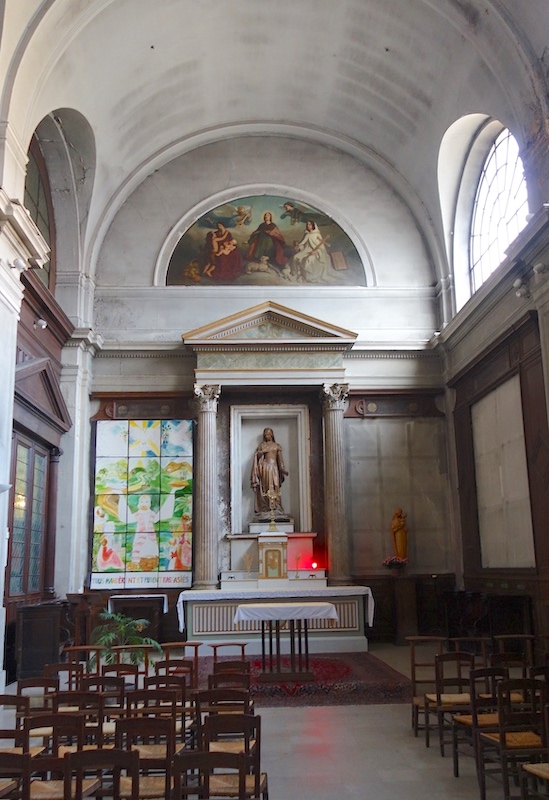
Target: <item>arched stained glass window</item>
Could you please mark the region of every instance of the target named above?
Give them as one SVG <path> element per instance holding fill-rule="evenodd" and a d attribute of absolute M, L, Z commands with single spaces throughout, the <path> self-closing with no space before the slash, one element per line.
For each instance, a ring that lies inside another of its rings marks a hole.
<path fill-rule="evenodd" d="M 517 142 L 513 136 L 507 129 L 503 129 L 494 142 L 483 165 L 474 201 L 471 225 L 470 248 L 470 273 L 471 293 L 475 292 L 495 270 L 504 259 L 505 251 L 527 223 L 528 203 L 526 182 Z"/>

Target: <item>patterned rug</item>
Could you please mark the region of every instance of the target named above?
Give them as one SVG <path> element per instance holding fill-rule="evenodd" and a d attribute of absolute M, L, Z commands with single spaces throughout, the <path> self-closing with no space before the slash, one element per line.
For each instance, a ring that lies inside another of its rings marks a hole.
<path fill-rule="evenodd" d="M 261 683 L 257 679 L 261 671 L 261 658 L 251 657 L 252 684 L 251 689 L 256 707 L 344 705 L 403 703 L 411 701 L 411 681 L 369 653 L 336 653 L 338 654 L 311 655 L 309 661 L 310 670 L 314 673 L 314 681 L 301 682 L 293 681 L 274 683 Z M 199 681 L 200 686 L 207 686 L 207 676 L 212 670 L 213 658 L 203 656 L 200 660 Z M 290 670 L 289 656 L 281 656 L 282 670 Z"/>

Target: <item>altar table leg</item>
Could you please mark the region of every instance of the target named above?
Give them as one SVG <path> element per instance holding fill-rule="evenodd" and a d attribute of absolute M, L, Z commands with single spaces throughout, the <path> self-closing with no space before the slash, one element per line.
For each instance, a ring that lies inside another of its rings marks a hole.
<path fill-rule="evenodd" d="M 299 682 L 314 681 L 314 674 L 309 669 L 308 627 L 306 620 L 290 621 L 289 628 L 290 656 L 290 670 L 285 672 L 282 668 L 281 657 L 281 628 L 279 620 L 274 621 L 274 631 L 273 627 L 273 620 L 268 620 L 268 664 L 266 652 L 266 642 L 267 632 L 265 626 L 265 621 L 261 621 L 262 653 L 262 672 L 257 678 L 261 682 L 294 681 Z M 296 657 L 296 641 L 297 643 L 297 660 Z"/>

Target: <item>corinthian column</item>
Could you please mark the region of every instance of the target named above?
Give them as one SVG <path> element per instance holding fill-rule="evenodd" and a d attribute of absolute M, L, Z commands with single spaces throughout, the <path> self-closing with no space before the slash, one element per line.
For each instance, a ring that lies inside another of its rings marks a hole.
<path fill-rule="evenodd" d="M 325 514 L 328 560 L 328 576 L 330 584 L 345 584 L 350 582 L 349 567 L 349 542 L 348 537 L 345 468 L 343 429 L 343 418 L 345 403 L 348 392 L 348 385 L 336 384 L 331 385 L 323 384 L 322 397 L 324 428 L 324 454 L 325 468 L 324 472 L 325 490 Z"/>
<path fill-rule="evenodd" d="M 216 385 L 200 385 L 196 384 L 194 388 L 196 412 L 198 417 L 197 432 L 197 450 L 195 458 L 195 506 L 193 515 L 195 536 L 195 564 L 193 589 L 210 589 L 218 587 L 218 546 L 219 524 L 216 419 L 220 386 Z"/>

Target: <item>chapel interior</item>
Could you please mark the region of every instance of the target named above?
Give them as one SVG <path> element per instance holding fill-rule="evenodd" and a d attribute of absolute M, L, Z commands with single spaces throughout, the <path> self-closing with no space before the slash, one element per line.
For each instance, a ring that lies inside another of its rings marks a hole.
<path fill-rule="evenodd" d="M 348 604 L 361 643 L 404 643 L 406 635 L 532 634 L 541 649 L 549 635 L 549 13 L 546 0 L 296 0 L 269 4 L 248 0 L 229 6 L 209 0 L 3 0 L 0 4 L 0 511 L 1 608 L 2 686 L 51 659 L 67 641 L 85 645 L 99 612 L 109 605 L 151 618 L 151 635 L 163 642 L 183 637 L 180 595 L 189 591 L 199 611 L 228 589 L 256 594 L 266 584 L 282 592 L 306 585 Z M 274 496 L 263 491 L 263 513 L 254 506 L 252 464 L 257 447 L 273 440 L 284 459 Z M 396 509 L 403 511 L 408 535 L 398 553 L 391 532 Z"/>

